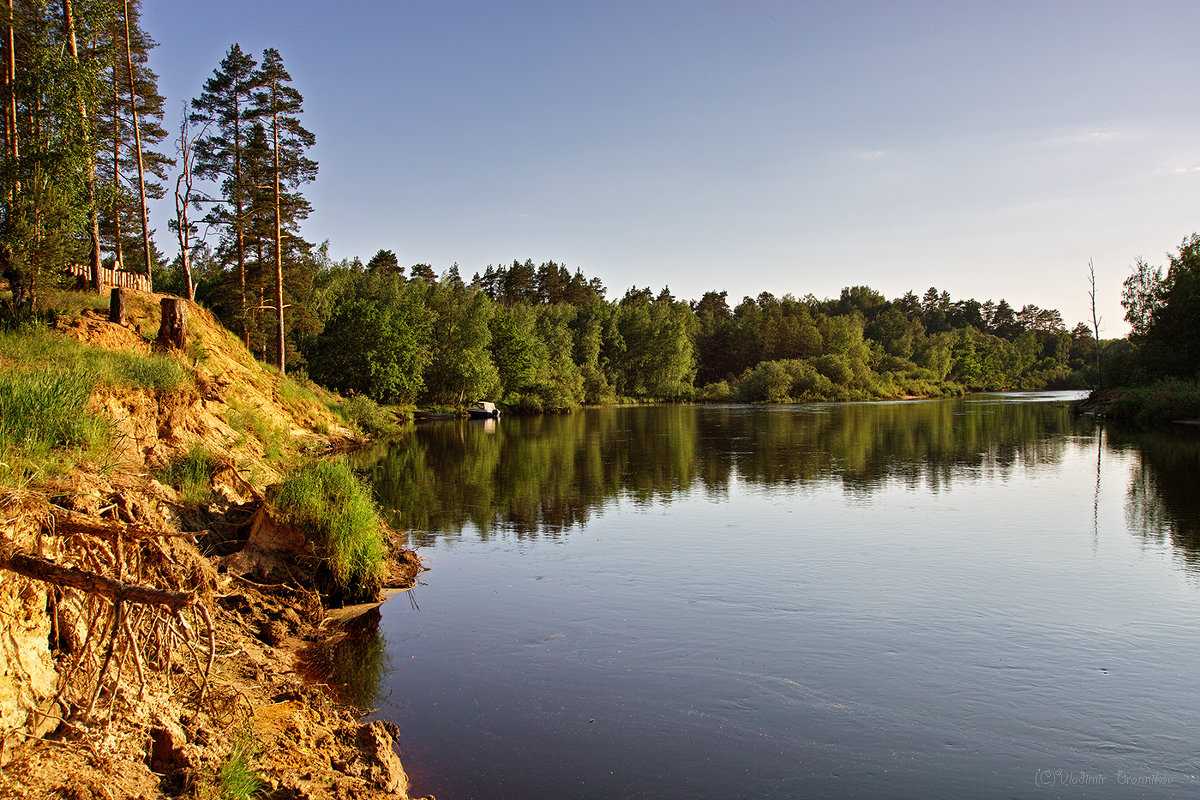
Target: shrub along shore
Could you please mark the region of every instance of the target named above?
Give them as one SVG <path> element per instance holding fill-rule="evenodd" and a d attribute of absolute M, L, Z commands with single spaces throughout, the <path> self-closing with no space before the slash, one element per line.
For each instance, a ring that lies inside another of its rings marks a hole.
<path fill-rule="evenodd" d="M 1079 405 L 1081 410 L 1105 418 L 1144 426 L 1164 423 L 1181 422 L 1200 424 L 1200 381 L 1166 380 L 1142 386 L 1095 391 Z"/>

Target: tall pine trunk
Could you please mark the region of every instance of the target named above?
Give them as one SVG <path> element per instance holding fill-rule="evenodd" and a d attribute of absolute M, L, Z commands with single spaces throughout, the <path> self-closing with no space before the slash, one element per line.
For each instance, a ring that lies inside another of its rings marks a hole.
<path fill-rule="evenodd" d="M 283 286 L 282 251 L 281 206 L 280 174 L 279 131 L 278 111 L 272 113 L 272 122 L 274 161 L 273 201 L 274 219 L 274 248 L 276 284 L 277 334 L 277 353 L 280 372 L 285 374 L 285 340 Z M 276 86 L 272 84 L 272 94 L 276 92 Z M 273 102 L 273 107 L 278 105 Z"/>
<path fill-rule="evenodd" d="M 139 202 L 144 254 L 144 260 L 149 290 L 153 291 L 152 267 L 153 263 L 149 233 L 142 146 L 137 107 L 137 96 L 130 40 L 129 7 L 129 0 L 124 0 L 124 17 L 125 33 L 124 37 L 127 67 L 128 71 L 132 122 L 134 130 L 139 186 Z"/>
<path fill-rule="evenodd" d="M 15 47 L 15 33 L 14 4 L 13 0 L 8 0 L 8 16 L 6 46 L 6 62 L 4 72 L 4 80 L 7 93 L 7 102 L 5 108 L 5 124 L 7 156 L 14 165 L 19 157 L 19 150 L 17 130 L 16 70 Z M 12 191 L 14 196 L 20 191 L 19 183 L 15 183 Z M 10 196 L 10 208 L 14 197 Z"/>
<path fill-rule="evenodd" d="M 245 246 L 244 225 L 244 207 L 242 195 L 242 149 L 240 125 L 241 113 L 240 104 L 235 91 L 234 156 L 235 180 L 234 178 L 236 247 L 240 300 L 240 309 L 243 343 L 249 350 L 250 344 L 246 290 Z"/>
<path fill-rule="evenodd" d="M 99 211 L 97 200 L 97 176 L 95 152 L 93 147 L 87 146 L 87 179 L 90 251 L 89 284 L 92 291 L 100 293 L 100 282 L 101 252 L 100 248 Z M 71 0 L 62 0 L 62 6 L 64 29 L 72 61 L 78 64 L 78 47 Z M 86 102 L 80 100 L 80 112 L 83 129 L 90 145 L 92 130 Z"/>
<path fill-rule="evenodd" d="M 116 50 L 114 46 L 112 70 L 113 104 L 112 137 L 113 145 L 113 180 L 112 209 L 114 232 L 114 269 L 123 269 L 124 265 L 120 197 L 121 174 L 120 165 L 120 109 L 121 103 L 118 74 L 119 68 L 117 62 Z M 114 44 L 117 37 L 114 29 Z"/>

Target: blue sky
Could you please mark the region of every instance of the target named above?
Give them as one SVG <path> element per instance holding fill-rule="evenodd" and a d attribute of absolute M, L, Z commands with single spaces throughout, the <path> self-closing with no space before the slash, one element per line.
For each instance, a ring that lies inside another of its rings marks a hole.
<path fill-rule="evenodd" d="M 316 135 L 320 175 L 306 192 L 315 209 L 303 232 L 311 241 L 329 240 L 335 259 L 394 249 L 403 264 L 431 263 L 439 273 L 457 261 L 465 278 L 491 264 L 554 260 L 602 279 L 614 298 L 631 286 L 669 287 L 680 298 L 695 299 L 708 289 L 728 289 L 731 303 L 762 291 L 836 297 L 843 285 L 867 284 L 890 297 L 935 286 L 954 295 L 1058 308 L 1069 325 L 1089 317 L 1087 263 L 1096 263 L 1103 336 L 1124 335 L 1119 286 L 1138 255 L 1156 263 L 1200 225 L 1200 55 L 1192 40 L 1200 25 L 1200 2 L 735 2 L 575 1 L 539 2 L 206 0 L 201 6 L 145 0 L 143 23 L 159 44 L 151 58 L 168 104 L 168 130 L 234 41 L 250 52 L 277 47 L 305 99 L 305 123 Z M 164 205 L 155 208 L 161 246 L 171 255 Z"/>

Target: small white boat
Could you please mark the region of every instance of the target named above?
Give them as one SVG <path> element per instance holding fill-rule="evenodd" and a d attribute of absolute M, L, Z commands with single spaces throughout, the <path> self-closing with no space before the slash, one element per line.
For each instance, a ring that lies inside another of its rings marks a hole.
<path fill-rule="evenodd" d="M 478 401 L 467 409 L 471 419 L 498 419 L 500 411 L 493 403 L 485 401 Z"/>

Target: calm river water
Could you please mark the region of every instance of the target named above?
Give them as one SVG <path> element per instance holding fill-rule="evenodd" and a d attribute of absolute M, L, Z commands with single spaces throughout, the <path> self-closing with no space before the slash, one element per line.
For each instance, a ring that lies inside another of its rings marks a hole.
<path fill-rule="evenodd" d="M 1200 787 L 1200 431 L 1180 425 L 1156 434 L 1117 431 L 1073 418 L 1061 394 L 979 396 L 926 402 L 764 407 L 666 407 L 589 410 L 569 416 L 420 425 L 404 440 L 370 454 L 362 464 L 431 569 L 412 593 L 387 602 L 375 627 L 339 657 L 354 667 L 348 690 L 401 728 L 402 757 L 417 791 L 444 798 L 726 798 L 1197 797 Z"/>

